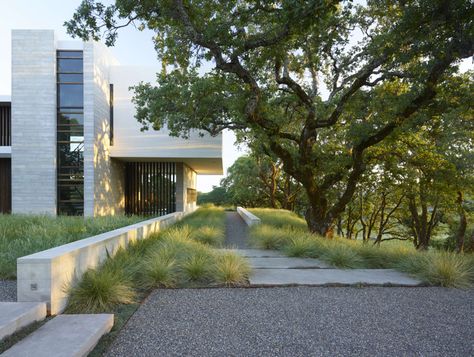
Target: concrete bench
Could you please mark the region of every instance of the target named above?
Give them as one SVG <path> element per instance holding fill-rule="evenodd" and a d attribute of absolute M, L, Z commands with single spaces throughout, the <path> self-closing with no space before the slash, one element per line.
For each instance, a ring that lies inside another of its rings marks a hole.
<path fill-rule="evenodd" d="M 259 218 L 251 213 L 247 210 L 242 207 L 237 207 L 237 211 L 238 213 L 249 227 L 250 226 L 257 224 L 260 224 L 261 222 L 260 218 Z"/>
<path fill-rule="evenodd" d="M 155 218 L 67 244 L 26 256 L 17 259 L 17 294 L 19 302 L 46 302 L 49 314 L 55 315 L 63 311 L 67 303 L 67 290 L 71 283 L 80 278 L 86 270 L 99 266 L 108 256 L 112 256 L 121 248 L 127 247 L 130 243 L 147 237 L 151 234 L 159 231 L 173 224 L 184 216 L 184 212 L 177 212 Z"/>

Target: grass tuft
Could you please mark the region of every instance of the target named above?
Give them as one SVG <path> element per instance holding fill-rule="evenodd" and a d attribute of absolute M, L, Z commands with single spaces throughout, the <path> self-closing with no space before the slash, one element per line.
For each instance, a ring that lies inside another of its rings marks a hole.
<path fill-rule="evenodd" d="M 362 257 L 358 255 L 354 249 L 349 246 L 341 244 L 338 241 L 332 242 L 326 242 L 324 252 L 321 256 L 321 259 L 337 267 L 342 268 L 358 268 L 363 267 L 363 261 Z"/>
<path fill-rule="evenodd" d="M 185 280 L 192 281 L 204 281 L 208 280 L 211 274 L 211 268 L 212 260 L 210 256 L 200 254 L 196 254 L 187 258 L 181 265 L 182 272 Z"/>
<path fill-rule="evenodd" d="M 110 310 L 121 304 L 133 304 L 136 300 L 136 294 L 132 286 L 131 282 L 126 279 L 119 271 L 114 271 L 111 269 L 104 269 L 100 270 L 89 270 L 84 273 L 80 281 L 69 290 L 70 295 L 67 311 L 71 313 L 96 313 Z"/>
<path fill-rule="evenodd" d="M 212 226 L 205 226 L 197 229 L 192 232 L 191 238 L 199 242 L 210 245 L 210 246 L 219 247 L 224 243 L 224 238 L 225 238 L 223 230 Z"/>
<path fill-rule="evenodd" d="M 245 284 L 248 280 L 248 276 L 250 272 L 250 267 L 246 259 L 234 253 L 223 253 L 217 257 L 215 264 L 213 275 L 216 282 L 232 286 L 233 285 L 241 285 Z"/>

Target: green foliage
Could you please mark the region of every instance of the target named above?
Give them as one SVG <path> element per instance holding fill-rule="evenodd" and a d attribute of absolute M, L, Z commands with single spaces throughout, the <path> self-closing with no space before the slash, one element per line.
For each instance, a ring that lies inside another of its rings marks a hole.
<path fill-rule="evenodd" d="M 305 220 L 300 217 L 295 213 L 285 210 L 277 209 L 273 209 L 257 208 L 255 209 L 249 209 L 249 211 L 261 219 L 262 223 L 265 224 L 280 228 L 288 227 L 299 230 L 306 231 L 308 228 Z"/>
<path fill-rule="evenodd" d="M 16 276 L 16 259 L 20 257 L 24 256 L 91 236 L 136 223 L 145 218 L 134 216 L 114 216 L 90 218 L 66 216 L 60 216 L 56 217 L 44 215 L 14 215 L 0 215 L 0 279 L 14 279 Z"/>
<path fill-rule="evenodd" d="M 72 19 L 65 23 L 68 33 L 86 40 L 104 37 L 108 46 L 115 42 L 118 29 L 133 22 L 156 33 L 152 40 L 164 69 L 157 77 L 157 83 L 141 83 L 135 87 L 136 117 L 143 129 L 168 127 L 171 135 L 187 137 L 193 129 L 215 135 L 226 129 L 236 130 L 239 140 L 250 143 L 253 154 L 263 154 L 271 158 L 269 163 L 280 165 L 296 186 L 304 186 L 305 210 L 310 231 L 329 236 L 337 220 L 353 200 L 364 175 L 396 159 L 404 170 L 404 179 L 392 182 L 395 186 L 406 185 L 410 208 L 403 208 L 402 227 L 419 215 L 420 226 L 407 227 L 407 231 L 417 230 L 417 246 L 427 248 L 433 224 L 426 235 L 421 231 L 427 220 L 424 213 L 428 207 L 437 207 L 432 217 L 438 219 L 439 210 L 449 210 L 449 197 L 453 190 L 472 188 L 463 177 L 471 172 L 464 163 L 472 163 L 472 100 L 474 83 L 472 73 L 460 74 L 458 63 L 474 55 L 474 3 L 470 0 L 373 1 L 355 4 L 351 1 L 306 1 L 280 0 L 275 2 L 229 1 L 219 2 L 204 0 L 198 2 L 142 1 L 116 0 L 114 4 L 106 6 L 93 0 L 83 0 Z M 240 178 L 225 186 L 235 201 L 257 206 L 270 192 L 270 206 L 276 207 L 273 190 L 257 178 L 266 164 L 256 165 L 243 158 L 232 174 Z M 207 70 L 210 63 L 215 68 Z"/>
<path fill-rule="evenodd" d="M 192 232 L 191 238 L 199 242 L 207 244 L 215 247 L 222 246 L 225 237 L 224 235 L 224 231 L 215 227 L 209 226 L 204 226 L 206 227 L 201 227 Z"/>
<path fill-rule="evenodd" d="M 250 272 L 250 267 L 246 259 L 236 254 L 232 253 L 223 253 L 218 255 L 214 266 L 214 278 L 216 282 L 221 283 L 228 285 L 242 285 L 246 283 L 248 276 Z"/>
<path fill-rule="evenodd" d="M 295 222 L 295 216 L 287 212 L 279 212 L 275 209 L 273 214 L 279 218 L 273 221 L 274 225 L 268 222 L 252 227 L 250 231 L 250 241 L 253 246 L 264 249 L 279 249 L 289 256 L 299 257 L 318 258 L 337 267 L 344 268 L 353 268 L 396 269 L 413 275 L 430 285 L 462 288 L 474 286 L 474 256 L 470 254 L 458 254 L 434 251 L 424 252 L 417 251 L 411 244 L 396 242 L 380 246 L 375 245 L 371 242 L 364 243 L 360 241 L 337 238 L 329 240 L 300 229 L 290 228 Z M 262 210 L 268 217 L 272 216 L 272 210 Z"/>
<path fill-rule="evenodd" d="M 225 215 L 223 209 L 212 207 L 198 209 L 195 213 L 184 218 L 180 223 L 147 238 L 133 243 L 125 250 L 120 250 L 111 258 L 107 259 L 99 269 L 88 271 L 86 275 L 70 289 L 70 300 L 68 311 L 85 312 L 112 312 L 123 304 L 133 304 L 153 288 L 162 288 L 218 285 L 241 285 L 246 283 L 250 269 L 245 259 L 231 252 L 219 253 L 211 248 L 211 244 L 221 244 L 222 230 L 214 227 L 224 227 Z M 208 222 L 212 223 L 213 227 L 207 229 Z"/>
<path fill-rule="evenodd" d="M 250 244 L 258 248 L 263 249 L 280 249 L 287 244 L 288 236 L 292 234 L 290 230 L 278 228 L 273 226 L 264 224 L 260 224 L 252 227 L 250 236 L 249 240 Z"/>
<path fill-rule="evenodd" d="M 363 258 L 352 247 L 339 243 L 341 242 L 333 241 L 331 242 L 325 242 L 324 246 L 324 251 L 320 257 L 323 260 L 337 267 L 342 268 L 360 268 L 364 266 Z"/>
<path fill-rule="evenodd" d="M 231 204 L 231 200 L 230 200 L 226 190 L 224 187 L 213 186 L 213 189 L 209 192 L 204 193 L 198 192 L 197 200 L 197 204 L 201 207 L 206 204 L 212 204 L 218 206 L 228 205 Z"/>
<path fill-rule="evenodd" d="M 136 300 L 136 295 L 131 282 L 124 277 L 121 270 L 117 269 L 103 269 L 99 270 L 89 270 L 84 273 L 79 283 L 72 288 L 69 292 L 69 298 L 67 311 L 72 313 L 85 312 L 95 313 L 105 311 L 109 311 L 117 306 L 121 304 L 133 304 Z"/>

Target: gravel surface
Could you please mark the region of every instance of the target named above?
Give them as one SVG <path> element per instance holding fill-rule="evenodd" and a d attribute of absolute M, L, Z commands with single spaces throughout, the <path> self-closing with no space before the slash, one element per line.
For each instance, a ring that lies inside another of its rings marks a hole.
<path fill-rule="evenodd" d="M 225 246 L 229 248 L 236 248 L 243 249 L 248 248 L 247 242 L 248 230 L 247 226 L 243 220 L 237 212 L 226 212 L 226 231 Z"/>
<path fill-rule="evenodd" d="M 12 301 L 16 301 L 17 295 L 17 285 L 16 281 L 12 280 L 0 280 L 0 302 Z"/>
<path fill-rule="evenodd" d="M 155 290 L 128 322 L 110 348 L 107 356 L 431 356 L 474 356 L 474 290 L 467 291 L 441 288 L 342 288 L 294 287 L 293 288 L 233 289 Z"/>

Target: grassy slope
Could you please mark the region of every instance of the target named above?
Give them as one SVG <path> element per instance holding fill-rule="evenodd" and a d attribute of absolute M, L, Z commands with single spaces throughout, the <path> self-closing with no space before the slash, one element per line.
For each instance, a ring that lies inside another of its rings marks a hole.
<path fill-rule="evenodd" d="M 404 242 L 391 242 L 375 248 L 371 243 L 364 244 L 360 241 L 356 241 L 339 238 L 327 240 L 308 233 L 305 221 L 292 212 L 282 210 L 264 209 L 251 209 L 250 211 L 262 220 L 262 224 L 251 229 L 250 236 L 251 244 L 256 247 L 266 249 L 280 249 L 290 256 L 318 258 L 341 268 L 392 268 L 415 275 L 428 284 L 434 285 L 465 288 L 474 285 L 474 259 L 472 255 L 459 255 L 451 253 L 435 251 L 419 252 Z"/>
<path fill-rule="evenodd" d="M 57 217 L 42 215 L 0 215 L 0 279 L 14 279 L 16 276 L 16 258 L 23 256 L 81 239 L 128 225 L 135 223 L 144 219 L 143 217 L 134 216 L 130 217 L 122 216 L 88 218 L 63 216 Z"/>

